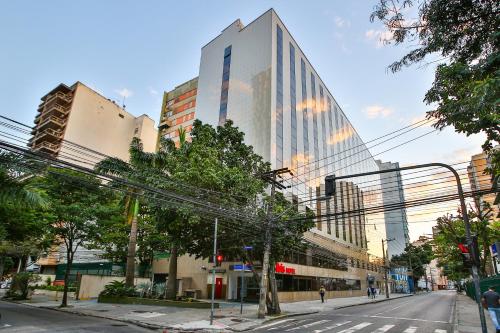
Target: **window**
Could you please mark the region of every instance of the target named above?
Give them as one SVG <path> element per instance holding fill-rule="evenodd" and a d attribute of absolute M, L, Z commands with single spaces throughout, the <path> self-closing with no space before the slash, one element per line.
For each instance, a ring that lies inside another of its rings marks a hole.
<path fill-rule="evenodd" d="M 283 167 L 283 34 L 281 28 L 277 25 L 277 73 L 276 110 L 276 167 L 279 168 Z"/>
<path fill-rule="evenodd" d="M 219 118 L 219 125 L 223 125 L 226 121 L 227 115 L 228 93 L 229 85 L 230 65 L 231 61 L 231 53 L 232 45 L 226 47 L 224 51 L 223 70 L 222 76 L 221 95 L 220 103 Z"/>
<path fill-rule="evenodd" d="M 294 47 L 290 42 L 289 46 L 290 50 L 290 96 L 291 120 L 291 153 L 292 161 L 295 165 L 297 158 L 297 126 L 296 103 L 296 87 L 295 64 L 295 51 Z M 292 164 L 292 169 L 294 166 Z"/>
<path fill-rule="evenodd" d="M 323 161 L 323 165 L 325 169 L 322 173 L 327 172 L 326 167 L 327 169 L 327 160 L 326 158 L 328 154 L 327 151 L 326 120 L 326 114 L 325 116 L 326 111 L 325 107 L 324 90 L 322 86 L 321 85 L 319 86 L 320 90 L 320 97 L 321 125 L 322 139 Z"/>
<path fill-rule="evenodd" d="M 306 72 L 306 68 L 305 63 L 303 59 L 301 59 L 301 90 L 303 123 L 303 137 L 305 162 L 304 171 L 306 184 L 308 182 L 309 176 L 309 168 L 308 164 L 309 154 L 309 141 L 308 122 L 307 103 Z"/>
<path fill-rule="evenodd" d="M 311 92 L 312 94 L 311 99 L 312 103 L 313 125 L 313 135 L 314 149 L 315 169 L 315 173 L 316 177 L 320 177 L 319 149 L 317 115 L 316 94 L 315 81 L 315 77 L 313 73 L 311 73 Z"/>
<path fill-rule="evenodd" d="M 136 128 L 134 130 L 134 134 L 137 134 L 139 130 L 140 129 Z"/>
<path fill-rule="evenodd" d="M 331 156 L 334 156 L 334 146 L 332 141 L 331 140 L 331 139 L 333 136 L 334 131 L 333 126 L 332 107 L 332 105 L 331 100 L 329 96 L 327 96 L 327 101 L 328 117 L 329 127 L 329 131 L 327 139 L 328 140 L 328 144 L 330 144 L 330 152 Z M 333 169 L 333 167 L 331 164 L 331 169 Z M 333 161 L 333 159 L 330 160 Z"/>

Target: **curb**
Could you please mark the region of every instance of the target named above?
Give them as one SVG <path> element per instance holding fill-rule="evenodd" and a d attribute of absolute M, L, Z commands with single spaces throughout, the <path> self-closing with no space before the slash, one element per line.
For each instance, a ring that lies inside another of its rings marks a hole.
<path fill-rule="evenodd" d="M 373 304 L 388 301 L 397 299 L 415 296 L 416 295 L 411 294 L 407 294 L 409 295 L 402 296 L 395 298 L 385 298 L 374 301 L 364 303 L 360 303 L 342 306 L 340 306 L 332 308 L 332 310 L 347 308 L 357 306 L 371 304 Z"/>

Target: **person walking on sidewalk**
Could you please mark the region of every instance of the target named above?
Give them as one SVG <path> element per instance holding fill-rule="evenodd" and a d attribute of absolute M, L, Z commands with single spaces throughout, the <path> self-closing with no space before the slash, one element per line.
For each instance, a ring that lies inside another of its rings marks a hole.
<path fill-rule="evenodd" d="M 369 286 L 367 289 L 367 295 L 370 300 L 371 293 L 371 289 Z"/>
<path fill-rule="evenodd" d="M 483 293 L 481 301 L 485 309 L 487 309 L 490 315 L 492 321 L 496 329 L 496 333 L 500 333 L 500 295 L 495 291 L 495 287 L 491 286 L 487 292 Z"/>
<path fill-rule="evenodd" d="M 322 304 L 323 302 L 324 304 L 324 298 L 326 291 L 325 287 L 322 284 L 319 291 L 319 292 Z"/>

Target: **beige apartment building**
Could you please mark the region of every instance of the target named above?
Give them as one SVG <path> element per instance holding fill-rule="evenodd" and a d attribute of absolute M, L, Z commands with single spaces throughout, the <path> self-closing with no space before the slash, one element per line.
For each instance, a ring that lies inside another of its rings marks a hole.
<path fill-rule="evenodd" d="M 468 176 L 472 191 L 487 191 L 492 189 L 494 184 L 494 179 L 491 175 L 486 173 L 486 169 L 489 167 L 491 162 L 486 153 L 483 153 L 472 155 L 470 163 L 467 169 L 468 172 Z M 495 219 L 500 218 L 500 197 L 497 189 L 497 192 L 477 195 L 473 198 L 477 209 L 482 211 L 487 206 L 491 207 L 490 219 Z M 494 148 L 496 149 L 500 149 L 500 145 Z"/>
<path fill-rule="evenodd" d="M 129 146 L 132 138 L 137 137 L 141 139 L 145 151 L 154 152 L 156 148 L 157 132 L 154 121 L 146 115 L 136 117 L 127 112 L 113 100 L 108 99 L 79 81 L 70 86 L 61 83 L 41 98 L 41 102 L 37 110 L 29 146 L 34 151 L 42 152 L 65 161 L 87 168 L 93 168 L 96 163 L 108 156 L 119 158 L 125 161 L 129 160 Z M 102 272 L 104 268 L 111 270 L 111 264 L 99 257 L 100 251 L 81 248 L 75 255 L 73 272 Z M 40 267 L 42 273 L 60 275 L 65 261 L 64 248 L 57 246 L 44 257 L 39 259 L 37 263 Z"/>
<path fill-rule="evenodd" d="M 34 122 L 35 124 L 29 144 L 32 150 L 47 153 L 56 157 L 87 167 L 91 167 L 106 156 L 116 157 L 127 161 L 129 157 L 128 148 L 133 137 L 140 138 L 144 146 L 144 151 L 155 152 L 157 133 L 154 121 L 146 115 L 136 117 L 127 112 L 113 100 L 107 98 L 80 82 L 77 82 L 70 86 L 61 83 L 45 95 L 41 99 Z"/>

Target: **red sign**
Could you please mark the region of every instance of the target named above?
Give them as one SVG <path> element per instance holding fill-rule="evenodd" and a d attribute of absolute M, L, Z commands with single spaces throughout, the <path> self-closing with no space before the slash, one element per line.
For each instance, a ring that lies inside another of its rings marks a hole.
<path fill-rule="evenodd" d="M 467 246 L 463 244 L 459 243 L 458 246 L 462 253 L 469 253 L 469 250 Z"/>
<path fill-rule="evenodd" d="M 275 264 L 275 271 L 276 273 L 289 274 L 295 274 L 296 272 L 295 268 L 290 267 L 286 267 L 283 263 L 279 263 L 279 262 Z"/>

